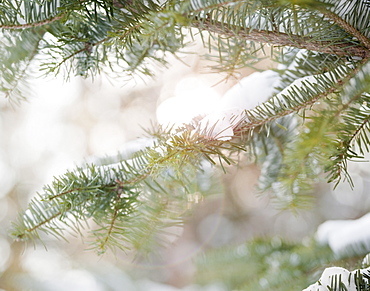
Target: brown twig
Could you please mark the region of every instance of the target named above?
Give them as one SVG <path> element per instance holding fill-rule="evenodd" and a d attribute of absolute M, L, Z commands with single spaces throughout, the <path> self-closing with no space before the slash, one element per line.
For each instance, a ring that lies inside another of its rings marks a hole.
<path fill-rule="evenodd" d="M 370 50 L 370 39 L 365 36 L 354 27 L 347 22 L 336 14 L 332 12 L 325 9 L 320 11 L 327 17 L 333 21 L 345 30 L 350 34 L 358 39 L 366 48 Z M 360 17 L 362 16 L 357 16 Z"/>

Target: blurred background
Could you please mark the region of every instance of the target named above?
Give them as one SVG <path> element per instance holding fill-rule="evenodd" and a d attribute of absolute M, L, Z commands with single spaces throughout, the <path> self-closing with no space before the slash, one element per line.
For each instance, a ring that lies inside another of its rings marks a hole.
<path fill-rule="evenodd" d="M 188 219 L 178 239 L 165 249 L 158 250 L 161 255 L 152 260 L 135 262 L 123 253 L 109 254 L 99 257 L 93 252 L 87 251 L 81 240 L 71 236 L 69 242 L 59 241 L 49 238 L 45 242 L 46 248 L 38 242 L 36 247 L 13 241 L 8 234 L 10 224 L 20 209 L 24 209 L 31 198 L 55 177 L 93 157 L 102 157 L 116 154 L 129 143 L 143 137 L 146 129 L 158 122 L 180 122 L 188 118 L 194 108 L 205 110 L 229 88 L 238 81 L 233 79 L 224 82 L 225 75 L 206 73 L 207 62 L 199 60 L 197 55 L 184 55 L 181 62 L 174 59 L 169 67 L 159 71 L 154 79 L 129 81 L 109 80 L 103 76 L 90 80 L 74 78 L 67 82 L 60 78 L 41 78 L 32 84 L 34 91 L 27 100 L 19 105 L 13 105 L 3 98 L 0 101 L 0 290 L 11 291 L 15 290 L 60 291 L 151 290 L 155 291 L 194 290 L 219 291 L 228 289 L 219 281 L 200 287 L 194 279 L 197 270 L 193 260 L 205 251 L 239 243 L 258 237 L 279 237 L 295 242 L 300 242 L 313 235 L 318 225 L 327 219 L 355 219 L 368 212 L 370 207 L 370 198 L 367 194 L 370 184 L 370 166 L 367 162 L 350 165 L 355 185 L 353 192 L 347 184 L 340 184 L 334 192 L 331 185 L 317 184 L 316 203 L 312 209 L 295 214 L 277 210 L 265 196 L 257 195 L 254 189 L 259 172 L 258 166 L 242 162 L 238 168 L 232 166 L 222 178 L 225 186 L 224 195 L 215 195 L 198 203 L 193 215 Z M 259 64 L 260 69 L 270 68 L 274 65 L 267 60 Z M 240 72 L 239 78 L 253 73 L 253 69 L 246 69 Z"/>

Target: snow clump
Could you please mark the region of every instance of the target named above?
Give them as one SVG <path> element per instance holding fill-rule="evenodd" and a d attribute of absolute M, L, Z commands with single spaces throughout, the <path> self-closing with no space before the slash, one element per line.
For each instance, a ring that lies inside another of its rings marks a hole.
<path fill-rule="evenodd" d="M 330 220 L 325 222 L 319 226 L 316 235 L 316 240 L 320 243 L 324 244 L 328 244 L 329 246 L 335 254 L 342 255 L 349 251 L 351 251 L 359 254 L 369 252 L 370 250 L 370 212 L 362 217 L 356 220 Z"/>
<path fill-rule="evenodd" d="M 280 79 L 278 73 L 271 70 L 267 70 L 262 72 L 256 72 L 244 78 L 238 83 L 229 89 L 217 103 L 213 112 L 204 116 L 199 122 L 197 126 L 196 131 L 210 138 L 213 138 L 219 140 L 229 140 L 233 137 L 235 128 L 246 120 L 245 110 L 250 110 L 271 98 L 275 92 L 275 88 Z"/>
<path fill-rule="evenodd" d="M 369 283 L 370 268 L 362 269 L 358 269 L 350 272 L 346 269 L 339 267 L 331 267 L 325 269 L 320 278 L 316 283 L 311 285 L 302 291 L 320 291 L 341 290 L 354 291 L 361 290 L 356 288 L 356 281 L 361 281 L 357 279 L 361 277 L 368 285 Z"/>

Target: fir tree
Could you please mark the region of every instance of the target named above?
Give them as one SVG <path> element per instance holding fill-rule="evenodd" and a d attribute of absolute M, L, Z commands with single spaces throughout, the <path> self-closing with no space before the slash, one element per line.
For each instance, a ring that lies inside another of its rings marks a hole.
<path fill-rule="evenodd" d="M 80 233 L 87 227 L 93 250 L 103 253 L 109 248 L 131 249 L 149 251 L 152 241 L 159 242 L 167 227 L 181 224 L 188 208 L 188 203 L 195 194 L 208 195 L 201 185 L 201 179 L 210 179 L 219 172 L 208 169 L 207 164 L 225 170 L 228 165 L 239 163 L 235 156 L 244 155 L 258 163 L 262 169 L 258 188 L 265 191 L 283 207 L 293 209 L 308 205 L 313 185 L 324 176 L 334 186 L 343 180 L 352 183 L 346 164 L 351 160 L 359 160 L 369 151 L 370 107 L 370 1 L 296 0 L 225 1 L 216 0 L 170 1 L 108 1 L 44 0 L 40 1 L 2 0 L 0 8 L 0 68 L 1 72 L 0 87 L 3 94 L 11 102 L 18 102 L 25 98 L 33 74 L 64 74 L 66 79 L 76 75 L 87 77 L 105 73 L 120 77 L 153 76 L 152 64 L 166 65 L 168 54 L 176 55 L 194 41 L 194 35 L 200 35 L 210 54 L 203 57 L 218 61 L 215 70 L 226 72 L 231 76 L 238 70 L 255 64 L 268 54 L 278 65 L 275 71 L 279 81 L 266 101 L 253 108 L 242 108 L 241 112 L 220 111 L 214 116 L 205 117 L 176 128 L 156 127 L 147 131 L 154 143 L 112 164 L 95 163 L 79 167 L 57 178 L 30 202 L 28 209 L 19 216 L 12 231 L 14 238 L 24 240 L 35 240 L 43 232 L 63 238 L 66 229 Z"/>

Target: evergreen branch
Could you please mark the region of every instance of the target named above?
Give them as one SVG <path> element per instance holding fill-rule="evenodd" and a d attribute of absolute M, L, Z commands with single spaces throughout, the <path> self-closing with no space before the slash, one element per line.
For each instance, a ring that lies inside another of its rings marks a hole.
<path fill-rule="evenodd" d="M 339 138 L 337 144 L 337 153 L 332 155 L 330 158 L 332 162 L 326 167 L 326 171 L 329 172 L 328 178 L 329 176 L 328 182 L 333 182 L 336 180 L 334 187 L 338 185 L 341 180 L 343 172 L 346 179 L 352 188 L 354 186 L 353 182 L 347 170 L 347 160 L 360 157 L 351 149 L 353 147 L 352 143 L 360 134 L 364 130 L 370 119 L 370 115 L 365 115 L 365 117 L 356 109 L 357 102 L 362 96 L 362 94 L 357 94 L 350 99 L 347 103 L 339 107 L 336 114 L 333 116 L 333 120 L 337 120 L 337 124 L 343 125 L 338 120 L 343 115 L 344 126 L 337 130 Z M 356 121 L 352 123 L 352 119 L 347 115 L 354 112 L 356 115 Z M 346 136 L 342 136 L 342 131 L 346 132 Z M 359 151 L 363 154 L 361 146 Z M 348 110 L 353 112 L 346 113 Z M 369 147 L 365 143 L 366 148 Z"/>
<path fill-rule="evenodd" d="M 58 221 L 68 226 L 67 220 L 70 220 L 66 217 L 63 219 L 59 219 L 56 221 L 57 218 L 62 218 L 66 213 L 72 209 L 72 204 L 64 203 L 60 204 L 56 203 L 51 204 L 43 200 L 40 195 L 39 199 L 33 199 L 30 203 L 28 207 L 28 211 L 18 217 L 18 221 L 12 223 L 13 227 L 11 234 L 15 239 L 25 241 L 35 238 L 39 238 L 39 230 L 43 231 L 46 233 L 52 233 L 55 237 L 63 238 L 63 234 L 55 230 L 64 230 L 59 226 L 57 224 Z"/>
<path fill-rule="evenodd" d="M 21 24 L 5 25 L 0 25 L 0 29 L 16 30 L 20 30 L 24 29 L 40 27 L 42 26 L 51 24 L 61 19 L 65 16 L 65 12 L 61 14 L 48 19 L 43 20 L 38 22 Z"/>
<path fill-rule="evenodd" d="M 363 147 L 365 147 L 366 151 L 369 152 L 369 141 L 367 136 L 370 131 L 369 127 L 370 121 L 370 114 L 364 117 L 359 114 L 355 124 L 352 124 L 347 130 L 343 129 L 346 133 L 346 135 L 339 139 L 337 147 L 337 152 L 329 158 L 332 162 L 327 164 L 325 171 L 328 172 L 328 183 L 334 182 L 334 188 L 339 184 L 342 179 L 343 174 L 344 176 L 344 180 L 348 181 L 350 186 L 353 188 L 355 186 L 350 175 L 347 170 L 347 164 L 348 160 L 352 160 L 355 158 L 361 158 L 358 153 L 353 150 L 353 144 L 357 139 L 357 144 L 359 144 L 359 150 L 361 155 L 365 154 L 364 153 Z M 361 138 L 365 141 L 362 145 L 361 143 Z M 347 116 L 347 118 L 345 118 L 346 122 L 350 121 Z M 359 125 L 358 124 L 362 117 L 363 118 Z"/>
<path fill-rule="evenodd" d="M 145 219 L 147 220 L 146 231 L 136 238 L 134 244 L 136 249 L 140 250 L 140 252 L 146 252 L 150 251 L 151 246 L 153 238 L 159 233 L 159 229 L 165 227 L 166 223 L 163 219 L 163 216 L 167 216 L 169 219 L 169 211 L 168 213 L 169 202 L 166 198 L 162 201 L 158 201 L 153 205 L 148 205 L 149 207 L 145 209 L 146 215 Z M 139 255 L 137 253 L 136 257 Z M 179 217 L 176 218 L 179 219 Z"/>
<path fill-rule="evenodd" d="M 27 77 L 31 77 L 31 72 L 33 72 L 33 68 L 30 64 L 34 64 L 36 57 L 39 52 L 40 43 L 42 40 L 45 33 L 44 29 L 31 29 L 26 31 L 8 32 L 2 33 L 0 43 L 4 46 L 0 48 L 0 70 L 2 74 L 0 81 L 0 91 L 5 92 L 5 97 L 12 101 L 18 102 L 19 100 L 26 99 L 24 93 L 27 92 L 28 86 Z"/>
<path fill-rule="evenodd" d="M 281 208 L 288 208 L 294 210 L 303 207 L 312 206 L 312 197 L 308 196 L 312 191 L 313 187 L 318 180 L 318 176 L 322 169 L 322 164 L 326 162 L 330 155 L 330 150 L 333 146 L 332 136 L 328 130 L 330 127 L 329 121 L 331 116 L 329 118 L 312 116 L 309 122 L 304 123 L 304 128 L 301 129 L 297 138 L 290 143 L 284 151 L 284 155 L 281 168 L 278 175 L 276 183 L 272 187 L 274 197 L 280 205 Z"/>
<path fill-rule="evenodd" d="M 333 127 L 332 131 L 337 133 L 336 144 L 336 148 L 335 152 L 331 154 L 330 158 L 331 162 L 326 166 L 326 172 L 328 172 L 329 182 L 335 181 L 335 187 L 341 181 L 342 172 L 353 187 L 353 183 L 347 169 L 347 161 L 356 158 L 361 158 L 365 151 L 370 151 L 368 136 L 369 132 L 370 111 L 367 105 L 370 101 L 370 97 L 369 93 L 370 88 L 369 83 L 370 79 L 370 75 L 368 71 L 370 67 L 369 62 L 357 68 L 357 74 L 351 79 L 352 83 L 348 82 L 342 91 L 343 100 L 346 101 L 340 106 L 335 106 L 335 120 L 332 125 Z M 354 145 L 355 141 L 358 149 Z M 361 84 L 360 86 L 354 84 Z"/>
<path fill-rule="evenodd" d="M 94 43 L 89 43 L 79 50 L 76 51 L 64 58 L 63 59 L 62 61 L 57 64 L 53 70 L 54 70 L 61 66 L 70 59 L 79 54 L 83 52 L 89 52 L 92 48 L 101 44 L 109 40 L 111 38 L 107 37 L 103 39 Z"/>
<path fill-rule="evenodd" d="M 367 60 L 363 60 L 360 65 L 354 68 L 344 68 L 343 70 L 338 67 L 332 72 L 337 71 L 334 75 L 330 77 L 323 74 L 315 76 L 315 78 L 319 85 L 323 85 L 327 87 L 321 92 L 317 85 L 314 87 L 308 83 L 302 83 L 300 88 L 298 88 L 293 85 L 289 86 L 292 90 L 288 95 L 282 94 L 284 95 L 278 94 L 266 102 L 258 106 L 252 110 L 246 111 L 247 122 L 241 125 L 237 130 L 240 135 L 249 130 L 265 125 L 290 114 L 299 112 L 312 106 L 320 100 L 336 92 L 341 91 L 344 86 L 348 83 L 350 79 L 357 75 L 361 70 L 363 66 L 367 65 Z M 341 111 L 350 106 L 355 99 L 348 101 L 340 106 L 335 108 L 336 116 L 339 116 Z"/>
<path fill-rule="evenodd" d="M 342 116 L 346 114 L 344 113 L 349 109 L 355 104 L 356 104 L 355 106 L 357 106 L 357 104 L 356 100 L 357 102 L 362 96 L 363 91 L 360 93 L 359 93 L 350 97 L 345 103 L 340 106 L 337 109 L 334 115 L 333 114 L 333 119 L 337 119 Z"/>
<path fill-rule="evenodd" d="M 106 42 L 110 41 L 113 38 L 109 36 L 98 41 L 93 43 L 89 43 L 89 45 L 87 46 L 85 46 L 79 50 L 76 51 L 64 58 L 63 59 L 60 63 L 57 64 L 56 68 L 61 66 L 62 64 L 66 62 L 70 59 L 79 54 L 85 51 L 87 51 L 91 50 L 92 47 L 95 47 Z M 131 33 L 139 28 L 139 27 L 143 24 L 139 23 L 134 26 L 131 27 L 123 32 L 123 34 L 119 35 L 119 32 L 115 32 L 120 36 L 117 38 L 121 39 L 124 39 Z"/>
<path fill-rule="evenodd" d="M 52 196 L 47 197 L 47 199 L 44 199 L 50 201 L 54 199 L 59 198 L 66 195 L 70 194 L 74 192 L 79 192 L 89 190 L 89 188 L 87 187 L 76 187 L 78 188 L 73 188 L 67 191 L 62 192 Z M 111 184 L 106 186 L 110 187 L 114 187 L 116 185 L 114 184 Z M 94 189 L 94 187 L 90 188 L 93 189 Z"/>
<path fill-rule="evenodd" d="M 341 27 L 345 30 L 351 35 L 352 35 L 358 39 L 369 51 L 370 49 L 370 39 L 368 38 L 359 31 L 358 30 L 336 14 L 326 9 L 320 9 L 321 12 L 330 19 L 332 20 Z"/>
<path fill-rule="evenodd" d="M 333 141 L 333 132 L 341 132 L 341 129 L 332 128 L 342 123 L 338 119 L 346 109 L 353 105 L 360 96 L 352 96 L 339 105 L 333 104 L 333 110 L 320 111 L 319 107 L 315 111 L 321 112 L 315 116 L 310 116 L 311 122 L 306 123 L 307 131 L 301 131 L 298 139 L 291 141 L 282 152 L 269 149 L 273 158 L 268 158 L 266 165 L 270 171 L 269 162 L 274 162 L 272 169 L 268 174 L 268 178 L 264 177 L 262 188 L 270 187 L 284 207 L 306 206 L 309 197 L 301 195 L 310 191 L 322 166 L 326 166 L 328 161 L 333 154 L 333 150 L 343 149 Z M 351 79 L 361 71 L 361 66 L 342 70 L 334 69 L 331 76 L 325 74 L 317 77 L 306 84 L 302 83 L 300 88 L 294 88 L 294 83 L 288 95 L 280 93 L 269 101 L 246 113 L 248 121 L 239 128 L 241 135 L 249 129 L 252 135 L 256 127 L 266 126 L 267 124 L 284 116 L 299 112 L 313 106 L 320 100 L 330 102 L 336 98 L 324 98 L 330 95 L 336 96 L 339 92 L 343 92 L 343 87 L 347 86 Z M 361 117 L 357 114 L 357 119 Z M 270 174 L 274 177 L 269 178 Z"/>
<path fill-rule="evenodd" d="M 224 35 L 228 37 L 233 37 L 242 38 L 246 40 L 269 44 L 273 46 L 282 46 L 295 47 L 301 49 L 305 49 L 328 54 L 333 54 L 341 57 L 354 56 L 364 59 L 370 58 L 370 49 L 365 48 L 362 46 L 351 43 L 334 43 L 330 41 L 314 41 L 311 37 L 307 37 L 279 32 L 262 30 L 253 30 L 235 25 L 218 21 L 214 21 L 207 18 L 197 18 L 192 21 L 190 25 L 195 28 L 213 33 Z"/>
<path fill-rule="evenodd" d="M 67 227 L 70 220 L 75 226 L 73 231 L 80 233 L 79 220 L 86 221 L 91 218 L 100 228 L 89 232 L 95 239 L 94 245 L 102 254 L 108 247 L 129 248 L 143 248 L 148 250 L 148 244 L 154 242 L 154 237 L 165 227 L 182 222 L 177 213 L 183 213 L 188 204 L 183 202 L 191 191 L 192 186 L 197 180 L 193 179 L 199 168 L 200 160 L 209 155 L 222 155 L 220 151 L 213 148 L 218 141 L 208 141 L 204 144 L 199 144 L 200 139 L 204 142 L 204 138 L 184 132 L 180 136 L 176 136 L 169 144 L 160 140 L 158 145 L 139 154 L 132 159 L 108 166 L 81 168 L 77 168 L 77 172 L 68 172 L 59 178 L 54 180 L 51 186 L 44 186 L 44 194 L 37 199 L 32 200 L 28 209 L 14 226 L 13 236 L 23 240 L 38 237 L 38 230 L 46 232 L 50 229 L 58 236 L 63 236 L 59 231 L 66 229 L 56 225 L 59 221 Z M 71 215 L 77 223 L 72 222 Z"/>
<path fill-rule="evenodd" d="M 67 23 L 58 22 L 56 17 L 36 22 L 34 26 L 16 25 L 9 29 L 20 29 L 52 24 L 48 30 L 56 38 L 55 45 L 44 46 L 52 53 L 53 49 L 65 57 L 56 64 L 56 68 L 74 58 L 82 63 L 76 65 L 90 70 L 89 61 L 95 61 L 94 65 L 107 63 L 108 42 L 115 48 L 117 62 L 123 61 L 134 71 L 142 66 L 146 59 L 165 61 L 164 57 L 156 57 L 157 52 L 175 52 L 182 48 L 185 38 L 181 31 L 182 27 L 192 27 L 218 35 L 226 38 L 225 47 L 220 40 L 217 45 L 220 55 L 226 51 L 230 56 L 231 70 L 246 62 L 242 45 L 234 50 L 229 48 L 238 43 L 249 42 L 268 43 L 274 46 L 284 46 L 320 52 L 314 56 L 323 64 L 313 69 L 307 53 L 301 72 L 292 73 L 286 80 L 287 94 L 282 92 L 256 108 L 245 112 L 245 120 L 236 125 L 233 142 L 226 142 L 197 131 L 191 124 L 174 132 L 162 132 L 155 145 L 142 151 L 140 155 L 113 165 L 87 168 L 67 173 L 44 188 L 44 194 L 30 203 L 29 208 L 21 217 L 14 235 L 19 238 L 39 237 L 38 230 L 58 234 L 60 221 L 65 228 L 76 220 L 74 231 L 79 231 L 82 222 L 92 219 L 100 228 L 90 232 L 95 238 L 95 245 L 103 251 L 111 246 L 145 247 L 165 226 L 180 223 L 187 196 L 198 186 L 196 176 L 202 169 L 202 161 L 208 161 L 214 165 L 233 162 L 231 152 L 244 150 L 244 143 L 253 142 L 253 131 L 268 132 L 275 124 L 278 128 L 282 120 L 295 121 L 299 112 L 314 109 L 304 129 L 297 138 L 296 131 L 289 129 L 289 135 L 282 134 L 264 148 L 276 155 L 274 161 L 278 161 L 278 170 L 271 174 L 280 181 L 276 184 L 287 202 L 294 204 L 297 200 L 306 201 L 299 194 L 311 187 L 323 160 L 342 152 L 339 161 L 344 163 L 350 155 L 350 145 L 353 140 L 361 140 L 368 129 L 369 113 L 357 110 L 367 89 L 363 87 L 346 95 L 346 88 L 351 81 L 355 84 L 367 81 L 351 78 L 360 72 L 358 64 L 351 57 L 370 58 L 369 43 L 362 39 L 357 42 L 351 42 L 351 36 L 360 37 L 351 25 L 347 27 L 332 15 L 326 16 L 335 22 L 323 21 L 325 25 L 315 26 L 307 37 L 304 33 L 313 22 L 325 17 L 317 12 L 288 10 L 284 5 L 280 10 L 266 6 L 276 1 L 254 1 L 234 1 L 201 0 L 189 2 L 184 1 L 185 5 L 176 5 L 176 1 L 168 2 L 159 9 L 145 6 L 155 5 L 150 1 L 138 2 L 145 8 L 130 7 L 128 11 L 117 2 L 83 2 L 87 7 L 80 6 L 78 1 L 70 5 L 78 5 L 78 12 L 69 18 Z M 298 85 L 288 83 L 300 74 L 316 76 L 304 80 Z M 30 19 L 39 20 L 41 15 L 28 13 L 26 23 Z M 298 19 L 299 14 L 312 18 L 310 24 L 304 25 L 306 18 Z M 255 19 L 250 18 L 249 28 L 246 19 L 252 15 L 253 8 L 258 12 Z M 192 11 L 182 11 L 180 6 L 197 8 Z M 351 34 L 339 39 L 343 33 L 343 27 Z M 343 166 L 336 159 L 332 168 Z M 322 99 L 325 108 L 314 105 Z M 344 154 L 337 146 L 347 145 Z M 338 68 L 329 62 L 338 59 Z M 106 17 L 102 17 L 101 9 L 106 10 Z M 292 144 L 287 144 L 293 139 L 299 140 Z M 366 149 L 370 143 L 366 136 Z M 350 58 L 344 65 L 344 57 Z M 115 4 L 117 14 L 112 12 Z M 277 144 L 279 149 L 271 150 Z M 29 11 L 35 11 L 33 5 Z"/>
<path fill-rule="evenodd" d="M 312 282 L 317 274 L 318 269 L 322 268 L 322 265 L 331 263 L 335 260 L 335 256 L 328 246 L 317 244 L 314 239 L 310 239 L 304 242 L 307 244 L 297 243 L 292 243 L 291 241 L 279 238 L 278 236 L 267 238 L 264 236 L 261 238 L 255 238 L 241 244 L 234 244 L 225 246 L 221 248 L 206 249 L 202 255 L 195 258 L 195 262 L 197 269 L 195 276 L 197 283 L 203 286 L 216 282 L 222 282 L 225 286 L 226 290 L 280 291 L 295 290 L 301 290 Z"/>
<path fill-rule="evenodd" d="M 38 51 L 40 41 L 42 40 L 43 32 L 40 36 L 38 42 L 35 43 L 34 48 L 30 53 L 28 58 L 27 59 L 24 64 L 24 67 L 20 70 L 19 74 L 15 75 L 14 78 L 12 87 L 7 90 L 6 93 L 6 98 L 11 99 L 10 95 L 11 96 L 17 88 L 20 81 L 25 79 L 26 75 L 27 77 L 27 72 L 32 62 Z"/>
<path fill-rule="evenodd" d="M 118 193 L 115 203 L 114 210 L 110 223 L 107 230 L 105 232 L 105 238 L 101 241 L 99 243 L 100 252 L 103 253 L 110 238 L 112 233 L 115 226 L 116 221 L 118 217 L 118 214 L 121 209 L 121 205 L 118 203 L 121 198 L 120 195 L 120 193 Z"/>
<path fill-rule="evenodd" d="M 11 99 L 10 95 L 11 96 L 17 88 L 18 87 L 18 83 L 19 81 L 24 79 L 27 74 L 26 73 L 32 61 L 32 58 L 31 58 L 27 60 L 23 69 L 21 70 L 19 75 L 14 79 L 14 83 L 11 88 L 9 88 L 6 92 L 5 97 L 9 99 Z M 32 53 L 33 56 L 35 56 L 35 53 L 37 49 L 35 46 L 35 50 Z"/>
<path fill-rule="evenodd" d="M 55 180 L 50 187 L 44 187 L 45 194 L 38 199 L 32 200 L 29 206 L 29 214 L 25 213 L 23 217 L 15 227 L 14 236 L 20 238 L 24 237 L 27 232 L 30 236 L 43 226 L 52 223 L 57 217 L 66 224 L 67 217 L 63 217 L 68 213 L 76 213 L 77 216 L 85 215 L 85 219 L 97 211 L 93 205 L 89 206 L 90 202 L 99 203 L 103 197 L 98 197 L 94 195 L 100 191 L 105 192 L 111 192 L 114 188 L 111 183 L 105 184 L 103 183 L 106 179 L 105 175 L 110 175 L 106 172 L 104 176 L 99 175 L 92 166 L 89 173 L 84 173 L 81 168 L 75 173 L 68 172 L 65 176 Z M 55 195 L 54 192 L 59 192 L 60 188 L 64 189 L 74 185 L 79 183 L 79 187 L 75 187 L 69 191 L 62 192 L 63 195 Z M 82 206 L 84 214 L 78 212 Z M 29 220 L 29 227 L 23 222 Z"/>
<path fill-rule="evenodd" d="M 43 226 L 49 223 L 55 219 L 62 215 L 62 213 L 64 212 L 60 211 L 53 214 L 53 215 L 42 221 L 37 224 L 33 225 L 32 227 L 26 228 L 22 230 L 22 233 L 13 233 L 16 239 L 20 240 L 24 240 L 27 235 L 26 233 L 30 234 L 31 233 L 36 231 L 42 227 Z"/>
<path fill-rule="evenodd" d="M 370 115 L 368 115 L 367 118 L 364 119 L 353 134 L 350 137 L 348 141 L 348 145 L 352 144 L 353 141 L 359 136 L 361 132 L 368 129 L 365 128 L 367 124 L 369 127 L 370 121 Z M 365 145 L 368 149 L 368 145 L 366 144 Z M 362 149 L 359 150 L 361 151 L 363 155 L 363 153 Z"/>
<path fill-rule="evenodd" d="M 123 181 L 117 180 L 115 181 L 119 184 L 118 185 L 122 186 L 133 185 L 138 183 L 139 182 L 144 180 L 149 176 L 150 170 L 147 170 L 146 173 L 143 174 L 139 176 L 134 178 L 127 181 Z"/>
<path fill-rule="evenodd" d="M 230 5 L 234 5 L 238 3 L 244 2 L 245 1 L 236 0 L 238 1 L 233 0 L 229 1 L 230 0 L 224 1 L 220 1 L 218 0 L 213 2 L 211 1 L 204 1 L 203 3 L 200 1 L 191 1 L 191 7 L 194 9 L 191 9 L 191 13 L 197 13 L 205 11 L 203 10 L 215 9 L 223 7 Z"/>
<path fill-rule="evenodd" d="M 321 99 L 324 98 L 338 90 L 337 86 L 333 86 L 322 92 L 316 95 L 313 95 L 310 99 L 291 107 L 284 107 L 277 109 L 280 111 L 274 113 L 270 112 L 263 118 L 256 117 L 255 112 L 260 112 L 258 113 L 264 112 L 265 108 L 269 108 L 272 103 L 268 101 L 263 105 L 258 106 L 256 109 L 249 111 L 245 111 L 248 118 L 246 123 L 242 125 L 237 131 L 241 134 L 248 131 L 260 126 L 265 125 L 290 114 L 299 112 L 312 106 L 316 103 Z"/>

